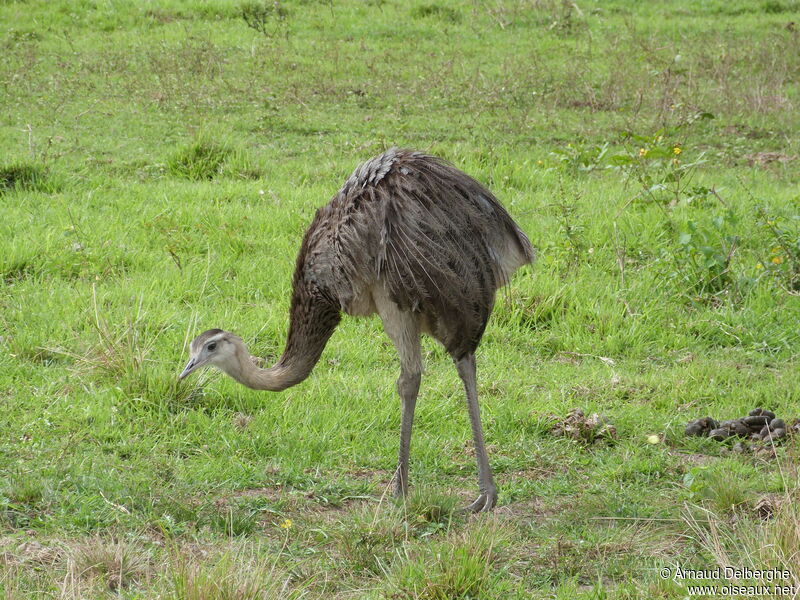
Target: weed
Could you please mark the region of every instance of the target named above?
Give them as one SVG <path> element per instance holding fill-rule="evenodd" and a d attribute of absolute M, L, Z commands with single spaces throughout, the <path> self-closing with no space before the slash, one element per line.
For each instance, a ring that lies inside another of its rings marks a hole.
<path fill-rule="evenodd" d="M 797 6 L 796 3 L 786 3 L 775 0 L 769 0 L 763 3 L 763 12 L 767 14 L 780 14 L 786 12 L 792 12 L 797 10 Z"/>
<path fill-rule="evenodd" d="M 46 169 L 40 165 L 31 163 L 16 163 L 0 166 L 0 195 L 18 190 L 43 192 L 48 193 L 57 191 L 58 187 L 49 175 Z"/>
<path fill-rule="evenodd" d="M 181 535 L 191 531 L 196 531 L 204 520 L 203 507 L 198 505 L 193 499 L 179 499 L 168 497 L 164 497 L 155 502 L 151 512 L 153 516 L 151 525 L 168 535 L 173 536 Z M 227 530 L 223 528 L 216 531 L 226 534 Z M 220 511 L 216 510 L 214 515 L 220 515 Z M 224 518 L 224 512 L 220 518 Z"/>
<path fill-rule="evenodd" d="M 387 569 L 394 557 L 395 548 L 410 536 L 408 528 L 399 510 L 386 510 L 381 507 L 366 506 L 340 522 L 335 530 L 334 539 L 342 557 L 349 569 L 379 575 Z"/>
<path fill-rule="evenodd" d="M 150 557 L 133 543 L 128 541 L 101 538 L 97 537 L 85 542 L 73 549 L 70 556 L 68 570 L 70 581 L 99 579 L 105 588 L 111 591 L 120 591 L 139 581 L 146 579 L 151 574 Z"/>
<path fill-rule="evenodd" d="M 562 253 L 567 254 L 567 266 L 573 266 L 582 261 L 587 250 L 588 245 L 585 239 L 585 228 L 580 220 L 577 206 L 580 200 L 580 194 L 572 201 L 567 201 L 565 192 L 562 187 L 561 191 L 562 201 L 554 206 L 559 227 L 563 237 L 563 245 L 560 249 Z"/>
<path fill-rule="evenodd" d="M 73 361 L 75 373 L 82 377 L 101 382 L 112 382 L 125 391 L 128 397 L 135 400 L 134 405 L 149 406 L 159 410 L 179 405 L 197 394 L 202 383 L 192 386 L 184 386 L 178 381 L 173 372 L 166 372 L 151 368 L 149 358 L 165 328 L 152 329 L 140 303 L 137 313 L 126 322 L 117 326 L 111 326 L 100 314 L 95 290 L 93 290 L 94 321 L 90 324 L 97 338 L 84 352 L 60 347 L 44 349 L 45 352 L 66 357 Z"/>
<path fill-rule="evenodd" d="M 248 553 L 242 552 L 235 554 L 225 554 L 215 559 L 200 561 L 179 554 L 173 558 L 169 570 L 169 586 L 164 597 L 176 600 L 262 600 L 266 599 L 287 600 L 299 599 L 305 595 L 302 584 L 298 586 L 291 586 L 292 578 L 277 567 L 275 560 L 263 558 L 252 552 Z"/>
<path fill-rule="evenodd" d="M 232 153 L 231 148 L 207 137 L 201 137 L 178 150 L 167 161 L 168 172 L 174 176 L 196 181 L 214 179 L 221 174 L 223 165 Z"/>
<path fill-rule="evenodd" d="M 6 498 L 0 497 L 0 522 L 12 528 L 24 528 L 32 525 L 35 520 L 34 516 L 26 506 L 9 501 Z"/>
<path fill-rule="evenodd" d="M 692 468 L 683 476 L 683 484 L 688 489 L 690 500 L 708 503 L 716 512 L 728 512 L 740 510 L 747 504 L 750 498 L 750 494 L 747 487 L 735 477 L 731 477 L 729 473 L 723 473 L 716 470 L 701 468 Z"/>
<path fill-rule="evenodd" d="M 244 2 L 240 8 L 241 17 L 249 27 L 260 33 L 266 37 L 273 37 L 281 27 L 285 27 L 288 14 L 288 10 L 277 0 L 264 0 L 260 2 L 254 1 Z"/>
<path fill-rule="evenodd" d="M 458 500 L 455 496 L 441 494 L 424 487 L 416 487 L 411 494 L 404 500 L 401 508 L 405 514 L 407 519 L 418 531 L 418 535 L 426 536 L 441 530 L 447 530 L 455 516 L 458 505 Z"/>
<path fill-rule="evenodd" d="M 249 510 L 245 507 L 230 506 L 225 510 L 213 509 L 209 511 L 205 520 L 213 531 L 232 537 L 236 537 L 250 534 L 256 531 L 258 524 L 257 517 L 259 516 L 257 511 Z"/>
<path fill-rule="evenodd" d="M 412 539 L 424 539 L 448 531 L 455 518 L 458 500 L 452 496 L 442 495 L 424 488 L 416 488 L 406 499 L 398 501 L 398 506 L 387 509 L 380 505 L 376 507 L 366 506 L 347 520 L 341 522 L 335 538 L 343 558 L 351 569 L 368 572 L 377 575 L 385 572 L 393 560 L 395 550 L 400 543 Z"/>
<path fill-rule="evenodd" d="M 800 216 L 796 215 L 788 216 L 776 213 L 765 207 L 758 207 L 757 212 L 757 218 L 768 237 L 767 246 L 771 248 L 762 254 L 761 259 L 756 265 L 756 269 L 772 275 L 781 282 L 790 292 L 800 292 Z"/>
<path fill-rule="evenodd" d="M 434 541 L 422 548 L 408 547 L 388 573 L 387 585 L 393 598 L 415 600 L 455 600 L 492 597 L 499 583 L 494 567 L 506 534 L 495 526 L 486 524 L 474 528 L 466 533 L 456 535 L 446 541 Z"/>
<path fill-rule="evenodd" d="M 59 594 L 59 589 L 55 582 L 51 581 L 43 570 L 31 568 L 24 564 L 18 564 L 6 557 L 0 557 L 0 597 L 4 600 L 29 600 L 33 598 L 43 598 L 46 594 L 51 597 L 57 597 L 71 600 L 80 596 L 76 595 L 71 597 L 63 593 Z"/>
<path fill-rule="evenodd" d="M 698 186 L 692 186 L 692 180 L 698 168 L 706 162 L 702 152 L 691 161 L 686 162 L 686 147 L 674 138 L 678 131 L 669 133 L 665 129 L 661 129 L 650 135 L 626 134 L 626 151 L 610 156 L 610 163 L 621 169 L 629 179 L 635 180 L 639 184 L 640 190 L 634 199 L 652 202 L 659 206 L 675 206 L 683 199 L 689 200 L 707 195 L 710 191 Z M 709 114 L 707 118 L 714 118 Z"/>
<path fill-rule="evenodd" d="M 732 261 L 740 239 L 730 232 L 737 223 L 737 217 L 731 209 L 703 222 L 692 220 L 688 221 L 685 230 L 679 235 L 677 252 L 672 255 L 671 261 L 675 269 L 668 276 L 675 280 L 678 287 L 687 296 L 701 299 L 709 297 L 716 297 L 729 291 L 736 283 L 731 267 Z"/>
<path fill-rule="evenodd" d="M 570 142 L 565 146 L 557 148 L 550 153 L 561 163 L 561 166 L 573 174 L 581 172 L 589 173 L 598 170 L 609 168 L 608 158 L 611 145 L 607 142 L 601 145 L 574 144 Z"/>
<path fill-rule="evenodd" d="M 411 15 L 416 18 L 423 18 L 432 17 L 452 23 L 457 23 L 461 21 L 461 14 L 456 10 L 452 8 L 438 4 L 427 4 L 414 7 L 411 11 Z"/>
<path fill-rule="evenodd" d="M 0 272 L 0 278 L 7 284 L 12 284 L 17 281 L 24 279 L 35 274 L 37 265 L 30 261 L 24 259 L 18 260 L 13 260 L 13 257 L 9 263 L 5 264 Z"/>
<path fill-rule="evenodd" d="M 572 35 L 586 29 L 589 25 L 586 16 L 577 3 L 567 0 L 536 0 L 536 7 L 537 23 L 548 30 L 553 32 L 562 37 Z"/>
<path fill-rule="evenodd" d="M 44 492 L 42 481 L 31 478 L 27 479 L 19 479 L 9 478 L 5 480 L 2 493 L 11 503 L 18 504 L 34 504 L 38 502 L 42 499 Z"/>
<path fill-rule="evenodd" d="M 244 179 L 256 179 L 262 176 L 263 172 L 250 161 L 246 153 L 226 142 L 221 142 L 213 139 L 207 135 L 201 135 L 195 140 L 176 151 L 167 161 L 167 172 L 175 177 L 196 181 L 211 180 L 226 176 Z"/>
<path fill-rule="evenodd" d="M 503 318 L 508 322 L 513 324 L 521 331 L 543 332 L 554 327 L 565 318 L 569 311 L 572 303 L 569 293 L 565 285 L 561 285 L 558 289 L 546 290 L 541 290 L 540 293 L 524 297 L 512 296 L 507 309 L 503 310 L 498 318 Z"/>

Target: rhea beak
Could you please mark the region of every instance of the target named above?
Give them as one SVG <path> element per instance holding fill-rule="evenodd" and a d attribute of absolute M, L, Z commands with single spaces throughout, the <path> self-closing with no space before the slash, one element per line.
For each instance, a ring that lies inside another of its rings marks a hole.
<path fill-rule="evenodd" d="M 185 368 L 179 376 L 179 380 L 183 380 L 187 376 L 194 370 L 199 366 L 196 360 L 192 357 Z"/>

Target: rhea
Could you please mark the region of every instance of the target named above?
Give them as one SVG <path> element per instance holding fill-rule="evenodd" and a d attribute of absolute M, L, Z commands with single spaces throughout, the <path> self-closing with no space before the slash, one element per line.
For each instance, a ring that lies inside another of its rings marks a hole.
<path fill-rule="evenodd" d="M 475 353 L 494 305 L 496 290 L 506 284 L 515 270 L 533 260 L 533 250 L 529 240 L 488 188 L 441 159 L 418 152 L 393 148 L 359 166 L 327 205 L 319 209 L 304 236 L 296 262 L 290 308 L 288 335 L 284 352 L 274 367 L 258 368 L 240 337 L 216 328 L 204 332 L 191 342 L 189 361 L 180 378 L 204 366 L 214 366 L 241 383 L 255 390 L 280 391 L 306 380 L 344 313 L 356 316 L 378 315 L 400 358 L 400 374 L 396 385 L 402 407 L 399 458 L 394 480 L 394 494 L 403 498 L 408 492 L 409 453 L 414 415 L 423 366 L 419 336 L 424 332 L 442 344 L 452 358 L 465 389 L 477 463 L 480 496 L 465 509 L 473 512 L 490 511 L 496 504 L 497 492 L 488 460 L 478 406 Z"/>

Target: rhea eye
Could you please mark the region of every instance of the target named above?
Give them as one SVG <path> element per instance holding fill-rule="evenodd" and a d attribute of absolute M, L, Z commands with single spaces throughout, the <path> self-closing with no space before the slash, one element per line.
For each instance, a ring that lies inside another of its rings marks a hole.
<path fill-rule="evenodd" d="M 217 345 L 216 342 L 212 342 L 207 347 L 207 349 L 209 352 L 213 352 L 216 348 Z"/>

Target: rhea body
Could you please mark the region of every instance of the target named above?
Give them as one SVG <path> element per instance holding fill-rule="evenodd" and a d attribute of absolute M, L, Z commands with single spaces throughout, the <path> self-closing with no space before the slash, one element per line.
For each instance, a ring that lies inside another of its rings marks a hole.
<path fill-rule="evenodd" d="M 533 250 L 528 239 L 487 187 L 439 158 L 408 150 L 392 149 L 360 165 L 328 204 L 318 210 L 303 239 L 296 263 L 290 309 L 289 331 L 283 355 L 274 366 L 264 369 L 256 367 L 240 337 L 217 328 L 204 332 L 191 343 L 190 360 L 180 378 L 205 365 L 214 366 L 252 389 L 279 391 L 303 381 L 309 375 L 344 313 L 356 316 L 378 314 L 400 357 L 400 375 L 396 384 L 402 407 L 399 459 L 394 490 L 399 497 L 407 494 L 410 440 L 416 402 L 423 368 L 419 336 L 425 332 L 442 344 L 453 359 L 465 389 L 477 460 L 480 495 L 467 509 L 475 512 L 492 510 L 498 498 L 485 447 L 477 398 L 475 353 L 492 310 L 497 289 L 506 284 L 515 270 L 533 259 Z"/>

